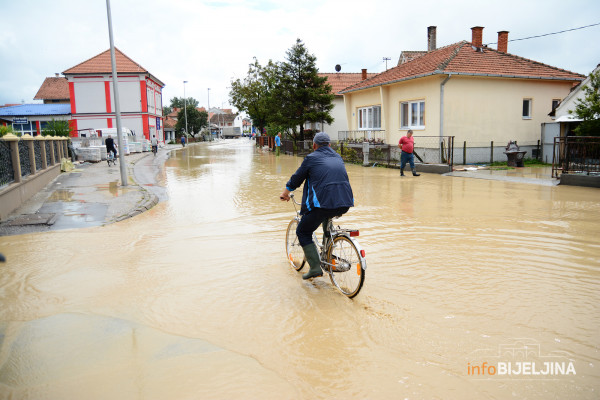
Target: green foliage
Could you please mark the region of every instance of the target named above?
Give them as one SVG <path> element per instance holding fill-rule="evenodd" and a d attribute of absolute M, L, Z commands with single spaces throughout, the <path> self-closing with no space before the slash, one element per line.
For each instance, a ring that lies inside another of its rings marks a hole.
<path fill-rule="evenodd" d="M 278 112 L 277 102 L 275 97 L 273 91 L 277 84 L 279 73 L 279 66 L 270 60 L 264 68 L 254 57 L 254 63 L 249 65 L 249 69 L 246 77 L 243 81 L 239 79 L 231 82 L 231 89 L 229 95 L 230 99 L 230 103 L 240 110 L 246 111 L 252 120 L 254 125 L 258 127 L 260 133 L 264 129 Z"/>
<path fill-rule="evenodd" d="M 375 149 L 370 149 L 369 155 L 369 159 L 376 160 L 384 160 L 384 154 L 383 150 L 378 148 L 373 148 Z"/>
<path fill-rule="evenodd" d="M 331 86 L 326 83 L 326 78 L 318 76 L 318 71 L 316 67 L 316 57 L 308 53 L 302 41 L 298 39 L 293 47 L 286 52 L 287 58 L 284 63 L 275 63 L 270 60 L 266 66 L 261 66 L 255 58 L 249 69 L 247 76 L 243 81 L 239 79 L 231 82 L 230 103 L 240 110 L 247 112 L 261 132 L 266 126 L 277 126 L 283 131 L 287 131 L 289 136 L 295 141 L 299 139 L 304 141 L 304 123 L 309 122 L 334 122 L 329 112 L 332 110 L 334 97 L 331 93 Z"/>
<path fill-rule="evenodd" d="M 574 114 L 579 118 L 584 120 L 573 130 L 579 136 L 600 136 L 600 72 L 590 74 L 590 81 L 589 85 L 583 88 L 584 98 L 577 100 L 574 112 L 570 111 L 569 112 Z"/>
<path fill-rule="evenodd" d="M 288 128 L 284 126 L 282 126 L 275 124 L 270 124 L 266 126 L 266 132 L 268 136 L 272 136 L 273 137 L 280 133 L 282 134 L 282 139 L 286 137 Z"/>
<path fill-rule="evenodd" d="M 73 131 L 68 121 L 66 120 L 57 120 L 53 119 L 48 122 L 46 127 L 42 133 L 45 136 L 54 136 L 69 137 L 72 131 Z"/>
<path fill-rule="evenodd" d="M 172 107 L 168 106 L 164 106 L 162 112 L 163 110 L 163 116 L 167 116 L 169 114 L 173 111 Z"/>
<path fill-rule="evenodd" d="M 201 131 L 203 127 L 208 127 L 208 113 L 205 111 L 198 111 L 195 105 L 187 105 L 187 133 L 192 135 Z M 183 108 L 178 113 L 178 119 L 175 128 L 175 132 L 184 132 L 186 127 L 186 114 Z"/>
<path fill-rule="evenodd" d="M 318 70 L 316 66 L 316 57 L 308 52 L 301 40 L 297 39 L 296 44 L 286 52 L 286 61 L 281 64 L 281 70 L 280 83 L 275 91 L 276 96 L 280 105 L 280 112 L 273 117 L 280 118 L 280 123 L 288 124 L 291 128 L 300 127 L 299 137 L 293 137 L 304 141 L 304 123 L 309 122 L 333 122 L 330 112 L 333 108 L 333 103 L 334 96 L 331 92 L 331 85 L 326 83 L 327 78 L 318 76 Z"/>
<path fill-rule="evenodd" d="M 174 97 L 169 101 L 171 102 L 170 107 L 173 108 L 178 108 L 182 109 L 187 106 L 199 107 L 198 106 L 199 102 L 195 99 L 193 97 L 189 97 L 186 99 L 178 97 Z"/>
<path fill-rule="evenodd" d="M 16 134 L 14 135 L 20 136 L 20 134 L 13 129 L 12 126 L 8 126 L 0 125 L 0 137 L 2 137 L 9 133 Z"/>
<path fill-rule="evenodd" d="M 341 147 L 337 149 L 336 148 L 336 152 L 342 156 L 342 158 L 345 162 L 354 163 L 360 163 L 361 161 L 356 150 L 353 148 L 349 148 L 351 147 L 344 146 L 343 149 L 343 155 L 342 153 L 342 149 Z"/>

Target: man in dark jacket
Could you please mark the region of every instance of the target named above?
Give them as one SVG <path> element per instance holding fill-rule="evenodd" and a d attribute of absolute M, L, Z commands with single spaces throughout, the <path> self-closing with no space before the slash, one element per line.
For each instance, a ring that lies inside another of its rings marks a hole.
<path fill-rule="evenodd" d="M 105 141 L 106 148 L 107 150 L 107 154 L 111 152 L 113 152 L 114 158 L 118 157 L 117 156 L 117 152 L 115 147 L 114 140 L 109 134 Z"/>
<path fill-rule="evenodd" d="M 354 205 L 353 194 L 343 160 L 330 146 L 330 138 L 325 132 L 316 133 L 313 143 L 314 152 L 308 155 L 296 172 L 292 175 L 280 197 L 284 201 L 289 201 L 291 192 L 297 188 L 304 182 L 301 210 L 302 217 L 296 231 L 298 238 L 310 267 L 309 272 L 301 276 L 305 279 L 322 276 L 322 271 L 320 265 L 320 259 L 317 247 L 312 240 L 312 235 L 319 225 L 334 217 L 345 213 Z"/>

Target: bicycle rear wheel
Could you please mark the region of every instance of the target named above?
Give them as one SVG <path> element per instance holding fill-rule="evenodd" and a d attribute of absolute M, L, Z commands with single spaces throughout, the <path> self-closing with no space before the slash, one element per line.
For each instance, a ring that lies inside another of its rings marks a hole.
<path fill-rule="evenodd" d="M 365 268 L 363 261 L 357 248 L 353 241 L 345 236 L 336 236 L 328 250 L 327 255 L 328 262 L 332 264 L 330 276 L 332 283 L 345 295 L 351 298 L 358 294 L 363 284 L 365 276 Z"/>
<path fill-rule="evenodd" d="M 287 258 L 292 268 L 298 271 L 302 269 L 306 261 L 304 257 L 304 252 L 298 240 L 296 233 L 296 229 L 298 225 L 298 220 L 295 218 L 290 221 L 287 229 L 286 236 L 286 252 Z"/>

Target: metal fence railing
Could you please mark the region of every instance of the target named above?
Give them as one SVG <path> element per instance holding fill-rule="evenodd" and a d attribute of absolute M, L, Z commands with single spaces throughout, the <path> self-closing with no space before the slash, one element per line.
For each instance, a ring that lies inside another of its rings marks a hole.
<path fill-rule="evenodd" d="M 454 164 L 485 164 L 497 162 L 507 162 L 507 157 L 505 153 L 507 144 L 493 141 L 487 142 L 462 141 L 455 143 Z M 541 159 L 541 143 L 539 139 L 537 142 L 518 142 L 519 150 L 526 151 L 525 158 L 530 159 Z"/>
<path fill-rule="evenodd" d="M 338 141 L 350 143 L 359 143 L 368 142 L 372 144 L 385 144 L 386 134 L 386 130 L 374 129 L 372 130 L 362 130 L 342 131 L 338 131 Z"/>
<path fill-rule="evenodd" d="M 0 190 L 11 184 L 20 182 L 28 177 L 46 169 L 54 165 L 59 164 L 62 158 L 67 156 L 68 152 L 67 146 L 68 138 L 62 137 L 33 137 L 26 135 L 19 137 L 12 135 L 6 135 L 0 139 Z"/>
<path fill-rule="evenodd" d="M 558 137 L 554 138 L 554 147 L 552 167 L 552 176 L 558 178 L 563 174 L 575 173 L 594 174 L 600 174 L 600 137 L 580 136 L 567 136 L 565 137 Z"/>
<path fill-rule="evenodd" d="M 417 157 L 414 161 L 429 164 L 442 164 L 453 165 L 454 155 L 454 137 L 450 136 L 441 137 L 437 136 L 420 136 L 415 138 L 415 154 Z M 400 158 L 401 152 L 398 146 L 378 143 L 369 143 L 369 163 L 388 165 L 396 165 L 400 163 Z M 363 163 L 364 159 L 363 148 L 364 142 L 360 142 L 356 143 L 352 141 L 342 140 L 333 140 L 331 144 L 332 148 L 338 152 L 346 162 L 357 163 Z M 312 140 L 296 141 L 286 139 L 281 139 L 281 152 L 287 154 L 301 155 L 310 153 L 312 150 Z M 267 146 L 270 150 L 274 150 L 274 141 L 272 137 L 262 136 L 257 138 L 257 146 L 262 147 Z"/>

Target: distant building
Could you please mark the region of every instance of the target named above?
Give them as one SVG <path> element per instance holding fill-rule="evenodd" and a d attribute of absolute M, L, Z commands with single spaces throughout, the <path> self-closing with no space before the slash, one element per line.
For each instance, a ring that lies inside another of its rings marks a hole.
<path fill-rule="evenodd" d="M 321 123 L 309 123 L 305 124 L 305 128 L 328 133 L 334 140 L 338 140 L 338 132 L 348 131 L 348 123 L 346 119 L 346 111 L 343 96 L 340 92 L 347 87 L 358 83 L 363 80 L 378 75 L 374 73 L 367 73 L 367 69 L 363 69 L 361 73 L 343 73 L 339 72 L 333 73 L 319 73 L 319 77 L 327 77 L 327 83 L 332 86 L 331 93 L 335 95 L 333 102 L 334 106 L 330 114 L 334 119 L 333 124 Z"/>
<path fill-rule="evenodd" d="M 55 77 L 50 77 L 46 78 L 34 98 L 34 100 L 43 100 L 44 104 L 51 103 L 63 103 L 70 104 L 69 84 L 67 79 L 64 77 L 60 77 L 57 72 Z"/>
<path fill-rule="evenodd" d="M 74 130 L 110 128 L 116 128 L 115 104 L 113 91 L 110 49 L 99 54 L 63 72 L 68 82 L 72 119 L 71 125 Z M 119 98 L 122 126 L 129 129 L 137 135 L 150 139 L 154 135 L 162 142 L 164 138 L 162 107 L 162 90 L 164 83 L 154 76 L 147 70 L 115 48 L 116 65 L 119 85 Z"/>
<path fill-rule="evenodd" d="M 0 107 L 0 120 L 3 125 L 10 125 L 14 130 L 23 134 L 29 134 L 33 136 L 40 135 L 46 127 L 49 121 L 53 120 L 70 120 L 71 108 L 70 104 L 23 104 L 4 107 Z"/>

